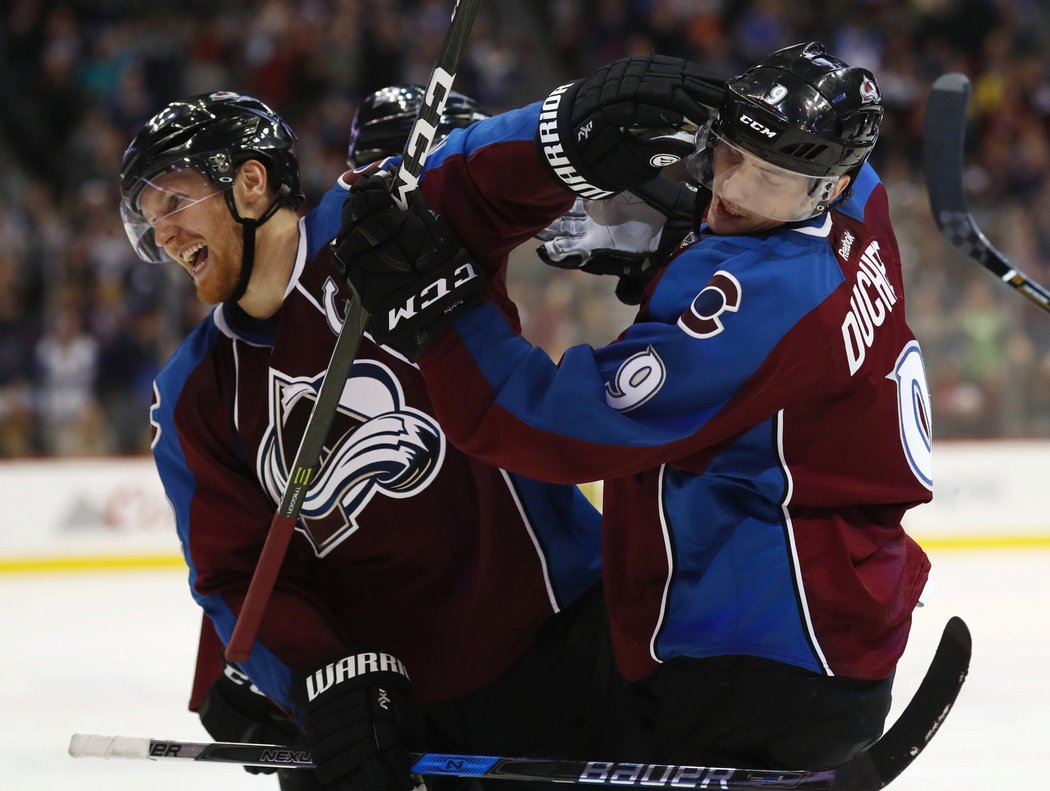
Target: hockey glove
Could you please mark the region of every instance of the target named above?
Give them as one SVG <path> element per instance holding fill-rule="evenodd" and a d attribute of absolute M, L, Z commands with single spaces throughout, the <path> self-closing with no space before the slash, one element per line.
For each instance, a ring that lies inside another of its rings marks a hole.
<path fill-rule="evenodd" d="M 391 196 L 392 175 L 384 170 L 357 179 L 351 188 L 343 210 L 342 225 L 333 244 L 335 259 L 362 304 L 371 314 L 370 328 L 375 341 L 389 346 L 413 361 L 420 359 L 429 342 L 449 326 L 456 315 L 479 303 L 484 277 L 455 238 L 443 218 L 431 212 L 418 189 L 410 194 L 408 211 L 400 211 Z"/>
<path fill-rule="evenodd" d="M 546 243 L 536 249 L 543 262 L 559 268 L 576 269 L 593 274 L 618 276 L 616 295 L 626 305 L 639 305 L 645 289 L 659 267 L 678 246 L 692 225 L 695 193 L 687 184 L 659 184 L 667 197 L 659 203 L 649 194 L 644 198 L 632 192 L 624 192 L 606 200 L 585 202 L 578 199 L 571 210 L 537 236 Z M 672 204 L 666 198 L 671 198 L 681 205 Z"/>
<path fill-rule="evenodd" d="M 630 57 L 608 64 L 592 76 L 557 88 L 545 101 L 540 116 L 538 143 L 543 157 L 561 183 L 585 199 L 601 199 L 655 178 L 661 169 L 689 155 L 694 148 L 690 135 L 676 136 L 677 131 L 702 125 L 723 101 L 725 83 L 694 64 L 679 58 L 655 55 L 650 57 Z"/>
<path fill-rule="evenodd" d="M 381 652 L 362 652 L 326 660 L 292 687 L 292 698 L 303 715 L 307 741 L 317 767 L 316 772 L 322 783 L 336 791 L 411 791 L 417 784 L 410 773 L 409 751 L 424 752 L 426 739 L 426 728 L 422 714 L 415 701 L 410 681 L 403 665 L 394 656 Z"/>
<path fill-rule="evenodd" d="M 221 676 L 208 689 L 201 701 L 198 714 L 206 731 L 217 741 L 264 744 L 295 745 L 301 741 L 303 734 L 295 723 L 275 704 L 251 683 L 247 675 L 233 665 L 227 663 Z M 252 774 L 269 774 L 275 772 L 274 768 L 245 766 L 245 770 Z"/>

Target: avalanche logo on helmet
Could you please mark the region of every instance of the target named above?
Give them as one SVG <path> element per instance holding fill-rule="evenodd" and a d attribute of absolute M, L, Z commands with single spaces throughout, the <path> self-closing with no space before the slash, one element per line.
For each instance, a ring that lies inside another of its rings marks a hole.
<path fill-rule="evenodd" d="M 862 82 L 860 88 L 861 100 L 862 104 L 869 104 L 879 102 L 881 98 L 877 86 L 873 80 L 869 78 L 865 78 Z"/>
<path fill-rule="evenodd" d="M 432 482 L 442 467 L 447 442 L 434 419 L 406 405 L 399 381 L 387 367 L 376 361 L 364 360 L 354 362 L 329 435 L 338 439 L 325 445 L 319 472 L 308 490 L 299 519 L 318 557 L 323 557 L 359 529 L 356 517 L 377 493 L 398 499 L 415 496 Z M 279 502 L 287 485 L 289 472 L 324 376 L 323 372 L 311 378 L 291 378 L 271 369 L 270 378 L 269 428 L 259 448 L 257 467 L 259 478 L 274 502 Z"/>

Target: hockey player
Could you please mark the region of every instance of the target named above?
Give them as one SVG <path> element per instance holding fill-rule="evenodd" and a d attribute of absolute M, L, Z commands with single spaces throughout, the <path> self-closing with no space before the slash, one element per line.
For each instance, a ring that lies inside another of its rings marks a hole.
<path fill-rule="evenodd" d="M 297 724 L 259 689 L 243 671 L 223 659 L 223 647 L 208 617 L 204 615 L 190 708 L 197 711 L 206 730 L 215 740 L 229 742 L 295 744 L 301 741 L 302 734 Z M 409 84 L 386 86 L 365 97 L 351 122 L 347 155 L 347 166 L 354 168 L 401 153 L 424 97 L 424 88 Z M 465 127 L 488 116 L 480 111 L 476 100 L 453 90 L 440 117 L 435 143 L 443 140 L 452 129 Z M 277 771 L 281 791 L 310 791 L 322 787 L 312 772 L 288 769 Z M 249 773 L 273 774 L 273 768 L 245 767 Z"/>
<path fill-rule="evenodd" d="M 599 517 L 574 486 L 545 484 L 474 459 L 445 441 L 418 369 L 401 354 L 365 336 L 328 438 L 318 480 L 312 485 L 249 660 L 240 668 L 260 691 L 303 724 L 324 786 L 361 791 L 401 791 L 412 787 L 407 750 L 552 754 L 590 753 L 612 668 L 603 646 L 604 615 L 599 586 Z M 179 265 L 192 279 L 199 299 L 216 307 L 180 346 L 157 379 L 151 416 L 155 462 L 174 512 L 194 595 L 223 643 L 229 638 L 341 324 L 350 291 L 332 265 L 328 243 L 335 234 L 352 172 L 303 217 L 293 134 L 280 117 L 254 98 L 219 92 L 171 103 L 142 127 L 125 154 L 121 174 L 122 218 L 136 252 L 148 261 Z M 472 185 L 445 207 L 436 191 L 431 201 L 451 218 L 474 222 L 479 205 L 491 206 L 494 214 L 475 229 L 474 242 L 494 254 L 486 291 L 515 321 L 498 266 L 508 251 L 566 210 L 572 199 L 537 167 L 532 177 L 519 178 L 520 153 L 532 148 L 538 106 L 496 125 L 506 140 L 495 145 L 491 128 L 462 138 L 427 166 L 424 190 L 455 181 Z"/>
<path fill-rule="evenodd" d="M 385 197 L 380 174 L 360 180 L 351 190 L 336 252 L 378 322 L 401 322 L 405 306 L 421 307 L 400 348 L 418 358 L 446 435 L 465 452 L 520 473 L 565 482 L 604 479 L 603 578 L 618 666 L 631 683 L 633 727 L 620 754 L 635 761 L 814 769 L 843 762 L 880 736 L 890 704 L 892 677 L 930 568 L 926 555 L 900 526 L 904 511 L 932 497 L 929 396 L 919 347 L 907 325 L 899 257 L 882 184 L 866 161 L 877 139 L 883 111 L 875 77 L 810 43 L 779 50 L 731 82 L 715 119 L 700 128 L 690 170 L 713 193 L 709 210 L 647 290 L 635 323 L 608 346 L 570 348 L 557 365 L 521 337 L 500 309 L 455 278 L 488 252 L 459 227 L 462 249 L 437 222 L 424 246 L 422 206 L 401 214 Z M 608 156 L 610 142 L 632 133 L 621 107 L 635 98 L 631 58 L 608 67 L 599 85 L 594 78 L 564 86 L 547 99 L 537 138 L 555 180 L 585 198 L 636 187 L 648 176 L 622 155 Z M 452 292 L 435 314 L 411 294 L 427 294 L 436 281 Z M 534 157 L 523 151 L 516 179 L 536 177 Z"/>
<path fill-rule="evenodd" d="M 410 787 L 406 749 L 420 748 L 424 729 L 434 750 L 582 755 L 601 728 L 608 677 L 598 576 L 598 517 L 573 486 L 543 484 L 480 462 L 450 447 L 433 419 L 430 401 L 416 367 L 396 350 L 401 333 L 380 332 L 363 340 L 315 483 L 249 660 L 243 669 L 258 688 L 304 724 L 322 782 L 363 790 Z M 224 642 L 228 639 L 350 295 L 332 269 L 327 242 L 338 228 L 348 183 L 359 174 L 348 174 L 302 219 L 293 134 L 283 121 L 257 99 L 221 92 L 174 102 L 145 124 L 125 154 L 121 175 L 122 217 L 135 250 L 147 261 L 176 262 L 192 277 L 200 299 L 217 307 L 176 352 L 155 384 L 154 455 L 175 513 L 196 597 Z M 429 161 L 421 183 L 436 207 L 489 254 L 484 292 L 518 324 L 504 287 L 506 254 L 567 209 L 572 199 L 540 169 L 521 179 L 521 155 L 527 152 L 540 164 L 533 140 L 541 109 L 537 104 L 455 133 Z M 681 60 L 653 58 L 632 74 L 638 97 L 620 108 L 632 126 L 656 127 L 706 115 L 692 94 L 704 90 Z M 606 151 L 648 181 L 671 147 L 671 140 L 624 137 L 618 147 Z M 441 206 L 442 183 L 463 184 L 449 205 Z"/>

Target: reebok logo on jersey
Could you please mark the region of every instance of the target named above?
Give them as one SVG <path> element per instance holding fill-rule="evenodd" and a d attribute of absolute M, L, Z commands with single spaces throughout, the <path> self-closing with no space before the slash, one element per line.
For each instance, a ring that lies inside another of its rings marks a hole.
<path fill-rule="evenodd" d="M 841 329 L 850 375 L 854 375 L 864 363 L 867 349 L 873 345 L 876 330 L 883 325 L 898 299 L 894 289 L 888 278 L 885 264 L 881 259 L 879 241 L 873 240 L 863 252 L 858 263 L 858 268 L 850 299 L 850 307 L 843 320 Z"/>
<path fill-rule="evenodd" d="M 408 678 L 408 674 L 402 663 L 394 656 L 381 652 L 365 652 L 359 654 L 351 655 L 326 665 L 306 678 L 306 682 L 308 701 L 312 701 L 333 687 L 348 680 L 370 673 L 385 672 L 393 672 Z"/>
<path fill-rule="evenodd" d="M 848 260 L 850 254 L 852 250 L 852 246 L 855 238 L 848 230 L 845 230 L 840 240 L 840 245 L 838 251 L 838 255 L 844 260 Z"/>

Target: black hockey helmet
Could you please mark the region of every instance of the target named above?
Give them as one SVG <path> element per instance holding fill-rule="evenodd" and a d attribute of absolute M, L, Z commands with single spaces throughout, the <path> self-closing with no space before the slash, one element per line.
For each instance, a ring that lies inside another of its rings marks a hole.
<path fill-rule="evenodd" d="M 716 118 L 698 130 L 695 151 L 688 161 L 689 171 L 699 183 L 717 192 L 724 191 L 734 168 L 753 173 L 755 168 L 746 164 L 748 158 L 763 163 L 757 170 L 766 174 L 737 198 L 758 214 L 785 222 L 804 220 L 820 214 L 849 196 L 849 186 L 875 146 L 883 113 L 879 89 L 873 75 L 866 69 L 851 66 L 827 53 L 823 45 L 814 42 L 782 48 L 727 84 L 725 99 Z M 715 152 L 722 145 L 731 150 L 734 164 L 714 173 Z M 839 192 L 838 184 L 842 175 L 850 177 L 845 189 Z"/>
<path fill-rule="evenodd" d="M 728 82 L 726 99 L 719 113 L 716 130 L 723 138 L 767 161 L 787 170 L 808 175 L 836 177 L 857 172 L 876 144 L 883 113 L 880 91 L 872 73 L 866 69 L 851 66 L 827 53 L 822 43 L 811 42 L 787 47 L 770 55 L 740 76 Z"/>
<path fill-rule="evenodd" d="M 352 120 L 347 160 L 351 167 L 365 164 L 402 153 L 425 94 L 424 87 L 410 84 L 400 84 L 382 88 L 366 97 Z M 465 127 L 488 116 L 480 111 L 476 100 L 460 93 L 451 91 L 439 121 L 435 143 L 444 139 L 452 129 Z"/>
<path fill-rule="evenodd" d="M 164 254 L 156 247 L 151 229 L 141 213 L 139 200 L 144 189 L 161 173 L 189 167 L 198 170 L 220 189 L 226 189 L 226 201 L 235 218 L 241 221 L 228 188 L 232 186 L 238 165 L 249 159 L 256 159 L 264 164 L 277 191 L 274 208 L 282 205 L 297 209 L 302 202 L 298 164 L 294 155 L 295 135 L 285 121 L 260 100 L 233 92 L 219 91 L 172 102 L 148 121 L 137 134 L 124 154 L 120 177 L 123 216 L 126 229 L 136 251 L 145 261 L 166 261 Z"/>

